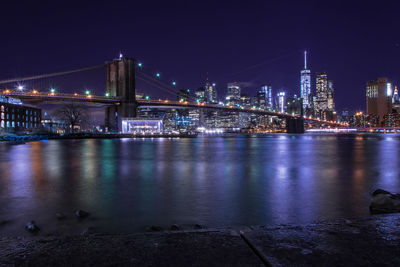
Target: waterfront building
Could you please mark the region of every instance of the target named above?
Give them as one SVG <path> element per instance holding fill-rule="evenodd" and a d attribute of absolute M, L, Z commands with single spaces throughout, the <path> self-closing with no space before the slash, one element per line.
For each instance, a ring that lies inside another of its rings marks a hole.
<path fill-rule="evenodd" d="M 285 92 L 282 91 L 277 94 L 278 102 L 278 111 L 282 113 L 286 112 L 285 111 Z"/>
<path fill-rule="evenodd" d="M 367 115 L 371 117 L 377 116 L 378 124 L 383 125 L 384 116 L 390 114 L 392 111 L 392 85 L 388 81 L 386 77 L 381 77 L 374 81 L 369 81 L 366 86 L 367 108 Z"/>
<path fill-rule="evenodd" d="M 160 119 L 152 119 L 132 118 L 122 118 L 122 133 L 127 134 L 162 134 L 163 132 L 163 121 Z"/>
<path fill-rule="evenodd" d="M 180 89 L 177 94 L 177 100 L 181 102 L 185 102 L 189 101 L 189 96 L 190 90 L 188 89 Z"/>
<path fill-rule="evenodd" d="M 266 108 L 271 109 L 273 108 L 273 103 L 272 90 L 272 86 L 268 85 L 263 85 L 261 88 L 261 92 L 264 92 L 265 94 L 265 98 Z"/>
<path fill-rule="evenodd" d="M 328 109 L 328 84 L 327 75 L 324 71 L 323 73 L 317 73 L 316 78 L 316 95 L 315 99 L 314 104 L 315 115 L 320 118 L 322 119 L 326 118 L 324 116 L 325 111 Z"/>
<path fill-rule="evenodd" d="M 304 54 L 304 68 L 301 72 L 300 83 L 300 96 L 303 100 L 303 107 L 305 108 L 309 108 L 310 104 L 311 84 L 311 73 L 309 69 L 307 69 L 307 51 L 305 51 Z"/>
<path fill-rule="evenodd" d="M 226 104 L 230 106 L 235 106 L 239 104 L 240 103 L 241 93 L 241 89 L 239 83 L 235 82 L 231 83 L 228 83 L 227 88 Z"/>
<path fill-rule="evenodd" d="M 9 97 L 4 96 L 0 96 L 0 132 L 30 132 L 38 130 L 41 128 L 41 109 L 36 108 L 28 106 L 22 104 L 21 100 Z"/>

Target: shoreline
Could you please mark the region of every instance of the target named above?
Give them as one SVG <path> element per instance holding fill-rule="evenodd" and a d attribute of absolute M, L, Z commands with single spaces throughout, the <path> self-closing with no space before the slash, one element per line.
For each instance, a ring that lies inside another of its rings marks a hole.
<path fill-rule="evenodd" d="M 354 266 L 369 265 L 394 266 L 400 264 L 400 212 L 391 214 L 374 215 L 358 218 L 327 220 L 305 224 L 289 224 L 209 229 L 147 232 L 140 232 L 128 234 L 106 234 L 93 231 L 70 235 L 31 235 L 26 232 L 26 236 L 14 237 L 0 236 L 0 266 L 14 265 L 35 266 L 39 265 L 52 266 L 80 265 L 147 266 L 159 265 L 164 266 L 174 265 L 219 266 L 259 266 L 263 265 L 278 266 L 296 265 L 305 266 L 319 265 L 326 266 L 338 266 L 349 265 Z"/>

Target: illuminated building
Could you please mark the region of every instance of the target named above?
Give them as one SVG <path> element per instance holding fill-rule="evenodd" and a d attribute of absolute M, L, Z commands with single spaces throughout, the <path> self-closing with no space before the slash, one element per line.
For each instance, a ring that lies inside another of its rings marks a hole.
<path fill-rule="evenodd" d="M 265 98 L 266 108 L 272 109 L 273 107 L 273 103 L 272 90 L 272 86 L 267 85 L 263 85 L 261 88 L 261 92 L 264 92 L 265 94 Z"/>
<path fill-rule="evenodd" d="M 335 110 L 334 97 L 334 89 L 333 82 L 334 81 L 330 80 L 328 82 L 328 87 L 327 104 L 327 108 L 329 111 L 333 111 Z"/>
<path fill-rule="evenodd" d="M 125 133 L 140 134 L 159 134 L 163 133 L 163 121 L 160 119 L 149 119 L 123 118 L 122 121 L 122 133 L 127 134 Z"/>
<path fill-rule="evenodd" d="M 227 92 L 226 101 L 227 105 L 234 106 L 238 105 L 240 103 L 241 91 L 240 85 L 238 83 L 234 82 L 235 83 L 228 83 L 227 88 Z"/>
<path fill-rule="evenodd" d="M 311 85 L 311 73 L 309 69 L 307 69 L 307 51 L 305 51 L 304 54 L 304 68 L 301 72 L 300 91 L 300 96 L 303 100 L 303 107 L 306 108 L 310 107 L 310 103 Z"/>
<path fill-rule="evenodd" d="M 396 85 L 394 88 L 394 91 L 392 99 L 392 103 L 397 103 L 399 102 L 399 98 L 398 89 Z"/>
<path fill-rule="evenodd" d="M 202 86 L 201 88 L 198 88 L 195 92 L 195 98 L 196 102 L 201 103 L 205 103 L 206 101 L 206 97 L 205 90 Z"/>
<path fill-rule="evenodd" d="M 245 108 L 250 108 L 251 106 L 251 98 L 245 94 L 241 94 L 240 101 L 240 105 Z"/>
<path fill-rule="evenodd" d="M 180 89 L 177 94 L 177 100 L 181 102 L 185 102 L 189 101 L 189 96 L 190 90 L 188 89 Z"/>
<path fill-rule="evenodd" d="M 267 109 L 266 93 L 262 91 L 259 91 L 257 94 L 257 101 L 258 105 L 257 106 L 262 109 Z"/>
<path fill-rule="evenodd" d="M 214 104 L 218 103 L 216 87 L 216 85 L 215 83 L 211 84 L 207 78 L 205 86 L 205 97 L 206 103 Z"/>
<path fill-rule="evenodd" d="M 284 113 L 285 111 L 285 92 L 280 92 L 277 94 L 278 100 L 278 108 L 279 112 Z"/>
<path fill-rule="evenodd" d="M 22 104 L 21 100 L 4 96 L 0 96 L 0 132 L 29 132 L 41 129 L 41 109 L 31 107 L 23 105 Z"/>
<path fill-rule="evenodd" d="M 325 73 L 317 73 L 316 82 L 316 95 L 314 103 L 314 108 L 316 113 L 316 117 L 323 118 L 323 114 L 328 108 L 328 85 L 327 74 Z"/>
<path fill-rule="evenodd" d="M 367 82 L 366 88 L 367 106 L 367 114 L 371 117 L 376 116 L 380 125 L 383 125 L 384 116 L 388 114 L 392 113 L 392 87 L 391 83 L 388 83 L 387 78 L 383 77 L 378 79 L 375 81 L 371 81 Z"/>

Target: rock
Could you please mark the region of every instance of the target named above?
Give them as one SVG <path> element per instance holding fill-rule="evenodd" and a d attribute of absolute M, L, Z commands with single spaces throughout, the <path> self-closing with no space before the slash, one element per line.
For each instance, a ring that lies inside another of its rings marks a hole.
<path fill-rule="evenodd" d="M 25 227 L 26 230 L 32 233 L 37 233 L 40 229 L 36 224 L 34 221 L 31 221 L 27 223 Z"/>
<path fill-rule="evenodd" d="M 386 193 L 387 191 L 382 190 L 381 193 L 375 194 L 373 197 L 372 202 L 370 206 L 370 210 L 372 214 L 389 213 L 400 212 L 400 194 L 396 194 Z M 377 189 L 374 193 L 378 191 Z"/>
<path fill-rule="evenodd" d="M 155 232 L 163 231 L 162 227 L 158 226 L 152 226 L 148 228 L 148 231 Z"/>
<path fill-rule="evenodd" d="M 371 194 L 374 196 L 380 194 L 389 194 L 391 193 L 387 191 L 382 189 L 378 189 L 376 190 Z"/>
<path fill-rule="evenodd" d="M 177 225 L 175 224 L 171 226 L 170 230 L 175 231 L 180 230 L 180 227 Z"/>
<path fill-rule="evenodd" d="M 66 216 L 62 213 L 58 212 L 55 214 L 58 220 L 62 220 L 66 218 Z"/>
<path fill-rule="evenodd" d="M 89 216 L 89 213 L 85 211 L 81 210 L 77 210 L 75 213 L 76 217 L 80 219 L 87 218 L 85 217 Z"/>

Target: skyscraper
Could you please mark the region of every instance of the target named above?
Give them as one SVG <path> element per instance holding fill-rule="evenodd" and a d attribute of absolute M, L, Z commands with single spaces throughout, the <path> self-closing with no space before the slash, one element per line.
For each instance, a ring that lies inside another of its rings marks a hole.
<path fill-rule="evenodd" d="M 316 82 L 316 100 L 315 107 L 314 107 L 317 113 L 323 112 L 323 111 L 327 110 L 328 106 L 328 84 L 327 75 L 324 71 L 323 73 L 317 73 Z"/>
<path fill-rule="evenodd" d="M 218 102 L 217 98 L 217 94 L 216 87 L 215 83 L 211 84 L 207 78 L 205 86 L 205 92 L 206 102 L 209 103 L 214 104 Z"/>
<path fill-rule="evenodd" d="M 327 107 L 329 111 L 333 111 L 335 110 L 334 97 L 334 89 L 333 82 L 334 81 L 330 80 L 328 82 L 328 88 L 327 103 Z"/>
<path fill-rule="evenodd" d="M 375 81 L 371 81 L 367 82 L 366 88 L 367 104 L 367 115 L 372 116 L 376 116 L 379 124 L 382 124 L 385 115 L 391 114 L 392 104 L 392 87 L 391 83 L 388 83 L 387 78 L 383 77 L 384 78 L 379 78 Z"/>
<path fill-rule="evenodd" d="M 235 82 L 233 83 L 228 83 L 227 88 L 227 92 L 226 101 L 228 105 L 236 105 L 240 103 L 241 91 L 241 89 L 239 83 Z"/>
<path fill-rule="evenodd" d="M 305 51 L 304 54 L 304 68 L 301 72 L 301 85 L 300 83 L 301 89 L 300 96 L 303 100 L 303 108 L 306 108 L 310 106 L 311 83 L 311 77 L 310 70 L 307 69 L 307 51 Z"/>
<path fill-rule="evenodd" d="M 285 109 L 285 92 L 282 92 L 282 91 L 277 94 L 278 100 L 278 106 L 279 112 L 284 113 Z"/>
<path fill-rule="evenodd" d="M 266 108 L 273 108 L 272 90 L 272 86 L 267 85 L 263 85 L 261 88 L 261 92 L 265 93 L 265 100 Z"/>

